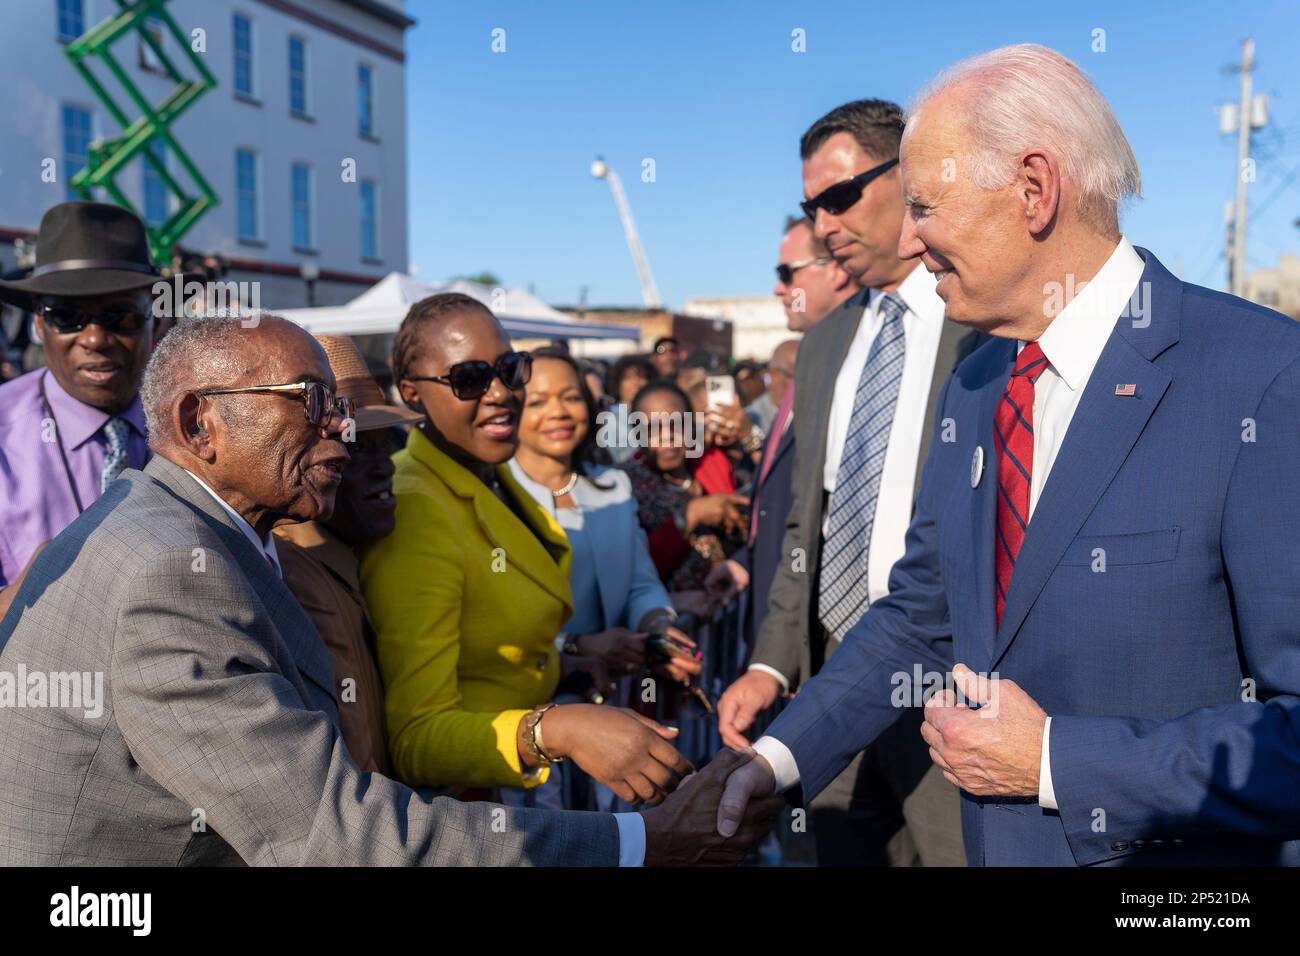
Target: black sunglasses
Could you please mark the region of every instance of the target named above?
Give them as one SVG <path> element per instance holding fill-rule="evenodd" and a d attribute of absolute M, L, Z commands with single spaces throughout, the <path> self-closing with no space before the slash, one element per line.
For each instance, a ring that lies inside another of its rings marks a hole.
<path fill-rule="evenodd" d="M 457 399 L 464 401 L 471 401 L 480 398 L 488 391 L 494 378 L 499 377 L 508 389 L 517 390 L 527 385 L 531 378 L 533 355 L 523 352 L 507 352 L 493 362 L 473 360 L 452 364 L 446 376 L 406 376 L 408 381 L 427 381 L 448 385 Z"/>
<path fill-rule="evenodd" d="M 45 305 L 41 306 L 38 313 L 46 326 L 61 334 L 79 333 L 87 326 L 93 324 L 98 325 L 107 332 L 122 334 L 133 334 L 139 332 L 148 321 L 149 316 L 140 310 L 127 308 L 104 311 L 86 312 L 66 307 Z"/>
<path fill-rule="evenodd" d="M 862 173 L 848 180 L 832 185 L 813 198 L 800 203 L 801 208 L 810 221 L 815 222 L 818 209 L 824 209 L 831 215 L 841 215 L 858 202 L 867 185 L 876 178 L 882 175 L 898 164 L 899 160 L 895 158 Z"/>
<path fill-rule="evenodd" d="M 326 427 L 336 414 L 345 421 L 354 419 L 355 403 L 351 397 L 336 397 L 331 389 L 323 383 L 312 381 L 305 381 L 291 384 L 203 390 L 196 393 L 200 396 L 230 394 L 293 394 L 302 401 L 308 422 L 315 427 Z"/>
<path fill-rule="evenodd" d="M 834 260 L 830 257 L 819 257 L 791 263 L 779 263 L 775 268 L 780 283 L 789 286 L 793 280 L 795 273 L 804 268 L 814 265 L 828 264 Z"/>

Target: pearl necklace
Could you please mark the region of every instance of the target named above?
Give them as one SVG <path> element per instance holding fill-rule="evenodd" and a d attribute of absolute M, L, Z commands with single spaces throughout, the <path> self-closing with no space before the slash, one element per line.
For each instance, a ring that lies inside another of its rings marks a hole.
<path fill-rule="evenodd" d="M 579 474 L 575 471 L 571 475 L 569 479 L 561 489 L 556 490 L 552 490 L 553 497 L 557 499 L 569 494 L 576 485 L 579 478 Z"/>

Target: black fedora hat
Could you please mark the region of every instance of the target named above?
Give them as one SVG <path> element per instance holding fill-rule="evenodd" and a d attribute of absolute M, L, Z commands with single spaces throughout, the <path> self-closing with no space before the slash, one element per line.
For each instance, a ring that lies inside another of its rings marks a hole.
<path fill-rule="evenodd" d="M 0 299 L 23 308 L 31 308 L 35 296 L 90 296 L 124 292 L 152 285 L 159 278 L 151 260 L 148 238 L 144 224 L 131 212 L 116 205 L 93 202 L 71 201 L 54 206 L 43 215 L 37 239 L 36 264 L 31 274 L 23 280 L 0 281 Z"/>

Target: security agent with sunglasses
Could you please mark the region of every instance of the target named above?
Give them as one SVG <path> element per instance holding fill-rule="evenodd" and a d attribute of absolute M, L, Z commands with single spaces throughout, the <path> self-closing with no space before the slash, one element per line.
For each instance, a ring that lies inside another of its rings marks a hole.
<path fill-rule="evenodd" d="M 126 209 L 102 203 L 68 202 L 52 207 L 41 220 L 35 268 L 26 279 L 0 282 L 0 299 L 34 313 L 34 335 L 42 345 L 46 365 L 0 386 L 0 589 L 15 582 L 35 552 L 98 499 L 104 488 L 127 467 L 142 468 L 149 457 L 144 418 L 137 392 L 154 340 L 150 288 L 156 280 L 144 225 Z M 0 590 L 0 613 L 6 605 L 5 592 Z"/>
<path fill-rule="evenodd" d="M 842 105 L 815 122 L 801 139 L 805 211 L 816 238 L 862 289 L 806 333 L 799 350 L 793 408 L 794 456 L 791 504 L 781 553 L 805 553 L 806 571 L 783 559 L 771 587 L 768 607 L 747 672 L 730 686 L 718 705 L 723 740 L 738 746 L 760 713 L 816 674 L 871 603 L 888 592 L 889 569 L 902 554 L 923 463 L 933 434 L 936 399 L 949 372 L 982 338 L 944 320 L 944 304 L 935 292 L 936 280 L 918 263 L 899 259 L 898 244 L 904 212 L 898 165 L 903 113 L 894 103 L 864 99 Z M 919 709 L 874 743 L 810 804 L 810 817 L 820 865 L 964 865 L 957 792 L 932 765 L 919 732 Z"/>

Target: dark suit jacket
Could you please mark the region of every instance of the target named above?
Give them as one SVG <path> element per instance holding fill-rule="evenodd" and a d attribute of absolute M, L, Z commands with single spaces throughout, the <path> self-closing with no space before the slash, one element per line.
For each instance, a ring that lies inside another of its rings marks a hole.
<path fill-rule="evenodd" d="M 157 455 L 143 472 L 130 469 L 38 556 L 0 626 L 0 671 L 100 675 L 103 693 L 97 707 L 0 707 L 0 865 L 173 865 L 199 863 L 295 865 L 422 864 L 430 865 L 617 864 L 617 823 L 605 814 L 508 809 L 420 793 L 384 776 L 359 771 L 339 732 L 331 661 L 323 642 L 288 589 L 213 497 L 180 467 Z"/>
<path fill-rule="evenodd" d="M 742 633 L 747 646 L 751 648 L 767 614 L 768 596 L 781 559 L 785 526 L 792 502 L 792 484 L 794 456 L 794 428 L 792 422 L 781 435 L 768 473 L 760 483 L 756 478 L 750 507 L 757 510 L 757 524 L 754 542 L 732 555 L 732 559 L 744 566 L 751 576 L 749 586 L 740 596 L 740 607 Z"/>
<path fill-rule="evenodd" d="M 750 662 L 765 664 L 786 676 L 792 687 L 812 675 L 812 639 L 822 640 L 822 631 L 817 621 L 813 584 L 820 553 L 824 495 L 822 477 L 826 453 L 828 424 L 836 376 L 854 336 L 868 300 L 868 290 L 860 291 L 805 334 L 798 352 L 792 434 L 794 447 L 791 465 L 790 504 L 785 523 L 785 532 L 769 593 L 767 613 L 757 633 L 757 643 Z M 986 337 L 944 321 L 928 400 L 914 487 L 919 490 L 922 468 L 934 430 L 933 414 L 937 398 L 948 373 Z"/>

